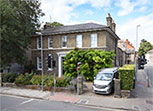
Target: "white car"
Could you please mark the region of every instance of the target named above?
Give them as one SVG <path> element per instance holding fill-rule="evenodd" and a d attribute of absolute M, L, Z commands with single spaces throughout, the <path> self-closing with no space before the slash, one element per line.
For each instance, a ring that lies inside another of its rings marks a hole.
<path fill-rule="evenodd" d="M 94 93 L 106 94 L 110 94 L 113 90 L 114 84 L 114 78 L 118 78 L 118 68 L 116 67 L 112 68 L 101 69 L 98 73 L 94 79 L 93 86 L 92 88 Z"/>

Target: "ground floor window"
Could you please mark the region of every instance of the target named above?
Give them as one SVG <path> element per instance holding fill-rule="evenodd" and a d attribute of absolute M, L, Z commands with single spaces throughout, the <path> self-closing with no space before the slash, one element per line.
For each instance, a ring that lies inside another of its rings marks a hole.
<path fill-rule="evenodd" d="M 37 57 L 37 68 L 38 70 L 42 70 L 42 68 L 41 57 Z"/>

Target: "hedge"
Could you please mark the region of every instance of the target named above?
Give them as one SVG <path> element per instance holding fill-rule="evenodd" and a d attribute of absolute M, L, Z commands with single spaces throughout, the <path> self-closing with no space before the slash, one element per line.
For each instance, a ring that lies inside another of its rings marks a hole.
<path fill-rule="evenodd" d="M 119 68 L 119 78 L 121 82 L 121 89 L 124 90 L 132 90 L 133 88 L 134 83 L 135 69 L 135 65 L 131 64 L 133 65 L 124 65 L 123 67 Z"/>
<path fill-rule="evenodd" d="M 12 73 L 8 73 L 6 74 L 2 74 L 2 82 L 4 82 L 13 83 L 17 77 L 19 75 Z"/>

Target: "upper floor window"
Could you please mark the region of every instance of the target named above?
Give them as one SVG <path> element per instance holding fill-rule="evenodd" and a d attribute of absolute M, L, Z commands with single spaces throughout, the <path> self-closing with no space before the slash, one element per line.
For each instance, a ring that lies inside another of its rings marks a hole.
<path fill-rule="evenodd" d="M 77 35 L 76 38 L 76 47 L 80 47 L 81 49 L 82 45 L 82 35 Z"/>
<path fill-rule="evenodd" d="M 63 36 L 62 39 L 62 48 L 66 48 L 67 46 L 67 36 Z"/>
<path fill-rule="evenodd" d="M 48 49 L 54 48 L 53 47 L 53 41 L 52 37 L 49 37 L 48 40 Z"/>
<path fill-rule="evenodd" d="M 48 57 L 48 70 L 52 70 L 53 68 L 53 58 L 52 54 L 49 54 Z"/>
<path fill-rule="evenodd" d="M 97 34 L 91 34 L 91 47 L 97 47 Z"/>
<path fill-rule="evenodd" d="M 41 38 L 39 38 L 41 37 L 37 38 L 37 49 L 41 49 Z"/>
<path fill-rule="evenodd" d="M 41 57 L 37 57 L 37 68 L 38 70 L 42 70 L 42 68 Z"/>

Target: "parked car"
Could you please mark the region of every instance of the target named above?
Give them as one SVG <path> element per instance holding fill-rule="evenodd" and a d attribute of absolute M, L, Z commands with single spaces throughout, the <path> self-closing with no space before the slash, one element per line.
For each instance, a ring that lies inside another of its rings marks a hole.
<path fill-rule="evenodd" d="M 118 69 L 120 68 L 115 67 L 113 68 L 108 68 L 99 70 L 97 75 L 95 76 L 97 77 L 94 77 L 93 87 L 92 88 L 94 93 L 107 94 L 109 94 L 113 91 L 114 87 L 114 78 L 118 78 Z"/>

